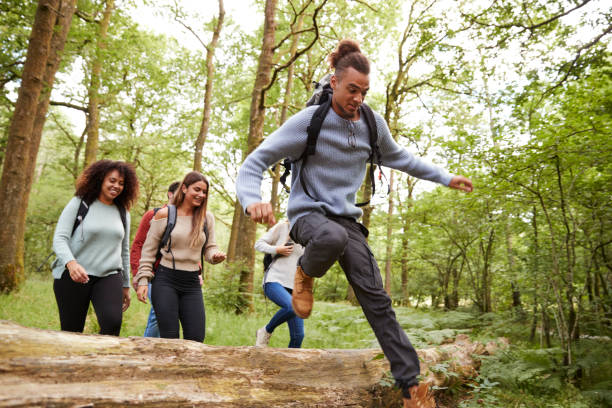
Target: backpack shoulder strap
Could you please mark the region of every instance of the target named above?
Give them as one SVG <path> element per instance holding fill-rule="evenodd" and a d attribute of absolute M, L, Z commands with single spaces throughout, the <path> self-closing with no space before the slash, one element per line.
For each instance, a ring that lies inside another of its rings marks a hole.
<path fill-rule="evenodd" d="M 170 246 L 170 235 L 176 224 L 177 211 L 176 206 L 170 204 L 167 206 L 168 210 L 167 224 L 159 244 L 158 248 L 158 252 L 166 245 Z"/>
<path fill-rule="evenodd" d="M 202 247 L 201 252 L 201 261 L 200 265 L 201 267 L 200 272 L 201 274 L 204 268 L 204 255 L 207 243 L 208 243 L 209 237 L 209 233 L 207 219 L 205 215 L 204 225 L 203 226 L 203 231 L 205 235 L 205 241 Z"/>
<path fill-rule="evenodd" d="M 79 225 L 80 225 L 87 214 L 89 209 L 89 205 L 82 199 L 81 199 L 75 220 L 73 226 L 71 236 L 74 235 L 75 232 Z"/>
<path fill-rule="evenodd" d="M 121 219 L 124 229 L 124 231 L 127 231 L 127 221 L 126 208 L 121 205 L 117 204 L 116 204 L 120 214 Z"/>
<path fill-rule="evenodd" d="M 367 104 L 363 103 L 361 106 L 365 119 L 367 125 L 369 130 L 370 144 L 372 152 L 371 162 L 380 165 L 380 149 L 378 141 L 378 133 L 376 121 L 374 114 L 372 110 Z"/>
<path fill-rule="evenodd" d="M 306 165 L 308 156 L 316 154 L 316 146 L 318 138 L 323 122 L 331 107 L 331 96 L 317 108 L 312 117 L 309 125 L 307 128 L 307 146 L 300 158 L 302 162 L 301 168 L 299 173 L 300 183 L 305 193 L 313 200 L 318 201 L 309 191 L 304 176 L 304 169 Z"/>
<path fill-rule="evenodd" d="M 307 133 L 308 135 L 306 148 L 301 158 L 304 159 L 310 155 L 314 155 L 316 151 L 316 145 L 317 141 L 323 122 L 325 118 L 328 113 L 331 106 L 331 97 L 317 108 L 312 117 L 309 125 L 307 128 Z"/>
<path fill-rule="evenodd" d="M 372 196 L 374 196 L 376 191 L 375 168 L 377 164 L 381 164 L 379 144 L 378 143 L 378 133 L 376 121 L 373 111 L 367 104 L 363 103 L 361 106 L 360 110 L 363 115 L 369 130 L 369 136 L 371 151 L 369 159 L 370 165 L 369 170 L 369 174 L 372 190 Z M 369 204 L 370 200 L 356 204 L 356 206 L 361 207 Z"/>

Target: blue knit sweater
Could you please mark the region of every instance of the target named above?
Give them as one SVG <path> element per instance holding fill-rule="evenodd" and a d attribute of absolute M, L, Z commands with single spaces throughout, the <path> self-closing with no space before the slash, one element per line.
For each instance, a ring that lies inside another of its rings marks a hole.
<path fill-rule="evenodd" d="M 73 197 L 63 210 L 57 223 L 53 239 L 53 249 L 57 256 L 52 266 L 52 274 L 55 279 L 60 279 L 67 263 L 75 259 L 86 271 L 91 276 L 103 277 L 118 273 L 122 273 L 124 289 L 130 286 L 129 239 L 130 214 L 126 211 L 126 228 L 124 228 L 118 208 L 114 205 L 107 205 L 96 199 L 89 207 L 88 213 L 72 235 L 72 230 L 78 211 L 81 199 L 77 197 Z"/>
<path fill-rule="evenodd" d="M 356 194 L 364 179 L 367 163 L 371 152 L 368 128 L 363 113 L 358 121 L 352 121 L 342 118 L 331 108 L 322 125 L 316 147 L 316 153 L 309 157 L 303 173 L 308 190 L 317 200 L 310 198 L 304 191 L 300 182 L 301 160 L 292 165 L 292 179 L 287 214 L 292 227 L 299 217 L 314 211 L 322 213 L 358 219 L 362 214 L 362 210 L 355 205 Z M 294 160 L 300 157 L 306 146 L 307 128 L 318 106 L 311 106 L 297 113 L 264 140 L 260 146 L 247 157 L 240 169 L 236 184 L 237 196 L 244 210 L 250 205 L 262 201 L 260 191 L 264 170 L 285 157 Z M 418 178 L 448 185 L 453 177 L 441 169 L 425 162 L 414 156 L 394 141 L 384 120 L 379 114 L 375 113 L 382 165 L 399 170 Z"/>

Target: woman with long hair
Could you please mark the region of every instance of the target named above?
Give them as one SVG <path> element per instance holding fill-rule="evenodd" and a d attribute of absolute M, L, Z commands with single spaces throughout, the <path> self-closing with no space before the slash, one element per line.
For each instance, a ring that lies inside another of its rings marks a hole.
<path fill-rule="evenodd" d="M 146 304 L 149 280 L 152 284 L 151 299 L 157 317 L 161 338 L 179 338 L 179 322 L 182 327 L 184 339 L 202 342 L 205 336 L 205 313 L 202 292 L 199 279 L 201 256 L 209 263 L 215 264 L 224 261 L 227 255 L 220 251 L 215 241 L 213 213 L 207 212 L 207 201 L 209 189 L 209 182 L 201 173 L 193 171 L 187 174 L 181 183 L 173 199 L 173 204 L 176 208 L 176 223 L 171 232 L 167 245 L 160 249 L 159 246 L 167 226 L 170 207 L 161 208 L 154 216 L 143 247 L 138 272 L 135 277 L 138 283 L 137 295 L 139 300 Z M 159 252 L 159 264 L 155 267 Z"/>
<path fill-rule="evenodd" d="M 100 328 L 100 334 L 119 335 L 122 321 L 122 314 L 130 305 L 129 227 L 130 223 L 129 210 L 137 198 L 139 186 L 135 171 L 131 165 L 123 161 L 100 160 L 87 167 L 77 179 L 75 195 L 62 211 L 54 233 L 53 248 L 57 256 L 53 265 L 54 289 L 60 317 L 61 329 L 65 331 L 82 332 L 90 302 L 93 304 Z"/>

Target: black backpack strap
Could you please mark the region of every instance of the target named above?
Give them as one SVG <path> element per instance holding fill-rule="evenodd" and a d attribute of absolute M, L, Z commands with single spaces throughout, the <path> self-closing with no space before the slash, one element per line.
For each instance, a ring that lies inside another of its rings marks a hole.
<path fill-rule="evenodd" d="M 124 228 L 124 231 L 127 232 L 127 219 L 126 210 L 123 206 L 116 203 L 115 203 L 119 211 L 121 220 Z"/>
<path fill-rule="evenodd" d="M 287 186 L 286 181 L 291 171 L 291 167 L 292 163 L 290 159 L 289 161 L 287 158 L 283 160 L 282 165 L 284 167 L 284 171 L 279 180 L 283 187 L 287 193 L 290 193 L 290 188 Z"/>
<path fill-rule="evenodd" d="M 73 226 L 71 236 L 74 235 L 75 232 L 79 225 L 80 225 L 87 214 L 89 209 L 89 205 L 83 200 L 81 199 L 75 220 Z"/>
<path fill-rule="evenodd" d="M 316 146 L 318 137 L 324 120 L 331 106 L 331 98 L 329 98 L 317 108 L 312 117 L 309 125 L 307 128 L 307 133 L 308 135 L 306 148 L 299 159 L 301 159 L 302 163 L 300 171 L 300 182 L 305 193 L 312 199 L 316 201 L 319 201 L 310 194 L 304 178 L 304 169 L 307 162 L 308 156 L 316 154 Z"/>
<path fill-rule="evenodd" d="M 372 196 L 374 196 L 376 183 L 374 174 L 376 165 L 381 165 L 381 158 L 378 140 L 378 134 L 376 122 L 372 109 L 367 104 L 363 103 L 360 108 L 369 130 L 369 135 L 371 150 L 371 154 L 369 158 L 370 166 L 369 173 L 372 189 Z M 356 206 L 361 207 L 369 204 L 370 200 L 361 203 L 357 203 Z"/>
<path fill-rule="evenodd" d="M 174 228 L 176 224 L 177 212 L 176 206 L 169 204 L 167 205 L 168 211 L 167 224 L 159 244 L 157 253 L 156 257 L 158 261 L 161 257 L 161 248 L 167 247 L 166 251 L 172 255 L 173 263 L 173 269 L 175 269 L 174 257 L 171 251 L 171 233 Z"/>
<path fill-rule="evenodd" d="M 203 227 L 203 231 L 205 235 L 205 241 L 202 247 L 201 252 L 201 262 L 200 264 L 201 268 L 200 273 L 202 273 L 204 268 L 204 255 L 207 243 L 208 243 L 209 237 L 209 233 L 207 220 L 205 215 L 204 225 Z"/>

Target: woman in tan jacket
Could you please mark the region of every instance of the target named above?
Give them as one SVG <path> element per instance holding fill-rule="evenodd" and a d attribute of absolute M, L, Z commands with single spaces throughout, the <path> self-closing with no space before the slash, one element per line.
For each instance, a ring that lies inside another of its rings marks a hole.
<path fill-rule="evenodd" d="M 151 299 L 158 321 L 161 338 L 179 338 L 179 320 L 183 330 L 183 339 L 203 342 L 205 335 L 205 313 L 201 287 L 199 282 L 200 262 L 202 251 L 206 261 L 215 264 L 224 261 L 226 256 L 217 246 L 214 235 L 214 216 L 206 211 L 209 186 L 207 179 L 200 172 L 191 172 L 186 175 L 178 189 L 173 201 L 176 208 L 176 222 L 167 244 L 159 250 L 160 260 L 159 265 L 155 267 L 159 246 L 168 222 L 169 207 L 165 207 L 157 212 L 152 220 L 142 251 L 138 272 L 134 278 L 138 283 L 137 295 L 139 300 L 146 303 L 149 281 L 151 281 Z"/>

